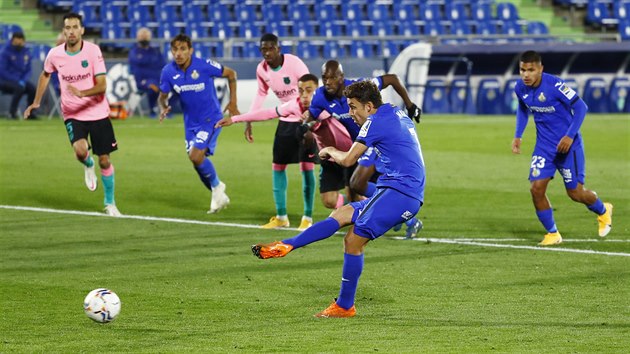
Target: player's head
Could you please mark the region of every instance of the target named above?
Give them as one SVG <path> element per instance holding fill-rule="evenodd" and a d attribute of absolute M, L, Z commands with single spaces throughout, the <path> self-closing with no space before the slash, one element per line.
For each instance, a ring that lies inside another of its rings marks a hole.
<path fill-rule="evenodd" d="M 301 104 L 304 109 L 308 109 L 312 100 L 312 96 L 317 89 L 319 83 L 318 78 L 314 75 L 309 73 L 300 77 L 298 83 L 298 88 L 299 96 Z"/>
<path fill-rule="evenodd" d="M 382 98 L 378 88 L 372 81 L 364 80 L 353 83 L 344 89 L 344 94 L 347 98 L 350 109 L 349 113 L 357 124 L 363 125 L 369 116 L 375 113 L 378 108 L 382 105 Z"/>
<path fill-rule="evenodd" d="M 22 32 L 14 32 L 11 37 L 11 45 L 16 48 L 20 49 L 24 47 L 26 41 L 25 36 Z"/>
<path fill-rule="evenodd" d="M 183 67 L 188 66 L 191 60 L 193 52 L 192 43 L 191 39 L 186 34 L 180 33 L 174 37 L 170 44 L 171 46 L 171 50 L 174 60 L 178 66 Z"/>
<path fill-rule="evenodd" d="M 84 33 L 84 28 L 82 22 L 82 16 L 76 13 L 67 13 L 63 18 L 63 33 L 65 37 L 65 42 L 72 46 L 73 46 L 81 41 Z"/>
<path fill-rule="evenodd" d="M 143 47 L 147 47 L 149 46 L 152 35 L 151 31 L 147 28 L 146 27 L 142 27 L 137 31 L 136 36 L 137 42 Z"/>
<path fill-rule="evenodd" d="M 529 51 L 525 52 L 521 54 L 520 59 L 519 68 L 519 72 L 524 84 L 528 86 L 536 87 L 540 84 L 542 77 L 543 68 L 542 61 L 540 54 L 535 51 Z"/>
<path fill-rule="evenodd" d="M 260 42 L 260 51 L 262 56 L 269 66 L 274 67 L 278 67 L 281 63 L 281 55 L 278 37 L 271 33 L 266 33 L 261 36 Z"/>
<path fill-rule="evenodd" d="M 344 82 L 344 75 L 342 65 L 338 61 L 334 60 L 328 60 L 322 67 L 322 82 L 327 93 L 331 95 L 339 96 L 343 96 Z"/>

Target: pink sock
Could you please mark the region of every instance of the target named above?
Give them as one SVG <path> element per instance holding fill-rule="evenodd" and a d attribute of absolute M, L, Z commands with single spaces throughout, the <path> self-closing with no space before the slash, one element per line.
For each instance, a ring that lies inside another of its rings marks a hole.
<path fill-rule="evenodd" d="M 114 172 L 114 168 L 113 164 L 109 164 L 111 165 L 106 169 L 101 169 L 101 174 L 104 176 L 111 176 Z"/>
<path fill-rule="evenodd" d="M 338 199 L 335 208 L 339 208 L 343 206 L 344 204 L 344 195 L 341 193 L 338 194 Z"/>

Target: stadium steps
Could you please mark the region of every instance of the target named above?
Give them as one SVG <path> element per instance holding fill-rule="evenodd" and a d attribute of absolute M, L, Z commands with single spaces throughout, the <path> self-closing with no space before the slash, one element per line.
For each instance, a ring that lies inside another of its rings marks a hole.
<path fill-rule="evenodd" d="M 52 28 L 52 22 L 40 14 L 39 10 L 35 9 L 24 9 L 22 1 L 16 0 L 0 0 L 0 22 L 5 23 L 18 24 L 24 30 L 27 42 L 35 42 L 49 44 L 54 44 L 58 32 Z"/>
<path fill-rule="evenodd" d="M 584 27 L 580 26 L 572 27 L 570 23 L 566 17 L 558 16 L 554 15 L 554 8 L 550 6 L 541 6 L 537 4 L 537 1 L 529 0 L 498 0 L 501 2 L 503 1 L 512 3 L 517 6 L 520 18 L 530 21 L 541 21 L 549 28 L 549 32 L 552 36 L 579 35 L 584 35 Z"/>

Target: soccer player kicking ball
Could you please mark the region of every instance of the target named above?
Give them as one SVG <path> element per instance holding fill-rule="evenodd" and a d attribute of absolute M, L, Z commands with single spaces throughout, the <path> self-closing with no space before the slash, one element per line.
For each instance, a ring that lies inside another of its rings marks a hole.
<path fill-rule="evenodd" d="M 604 237 L 611 231 L 613 204 L 603 203 L 596 193 L 584 188 L 585 176 L 585 153 L 579 129 L 583 122 L 588 108 L 582 99 L 558 77 L 544 73 L 540 54 L 534 51 L 525 51 L 520 58 L 520 75 L 522 80 L 518 81 L 514 89 L 519 101 L 516 117 L 516 130 L 512 145 L 512 153 L 520 154 L 522 136 L 528 122 L 528 111 L 533 113 L 537 136 L 531 162 L 529 177 L 531 184 L 530 190 L 538 218 L 548 232 L 538 245 L 545 246 L 560 244 L 562 239 L 554 220 L 552 208 L 546 194 L 548 184 L 558 169 L 563 178 L 567 194 L 573 200 L 586 205 L 588 209 L 598 215 L 599 236 Z"/>
<path fill-rule="evenodd" d="M 66 42 L 51 49 L 44 62 L 44 69 L 40 76 L 34 101 L 24 112 L 24 119 L 28 118 L 32 110 L 40 106 L 41 100 L 53 72 L 58 72 L 61 94 L 61 108 L 66 129 L 77 159 L 84 165 L 86 185 L 91 192 L 97 189 L 97 182 L 93 159 L 89 153 L 90 145 L 87 140 L 89 135 L 94 154 L 98 155 L 98 161 L 101 171 L 104 193 L 105 213 L 111 216 L 122 216 L 115 204 L 114 193 L 114 167 L 110 160 L 109 154 L 117 149 L 117 144 L 109 117 L 109 105 L 105 96 L 106 86 L 106 69 L 102 53 L 97 45 L 82 40 L 84 29 L 81 16 L 75 13 L 68 13 L 63 20 L 63 34 Z"/>
<path fill-rule="evenodd" d="M 423 203 L 425 180 L 425 169 L 420 145 L 412 121 L 403 111 L 389 104 L 383 104 L 379 90 L 372 81 L 360 81 L 350 85 L 344 90 L 350 109 L 350 115 L 362 127 L 349 151 L 345 152 L 329 147 L 322 149 L 319 154 L 322 159 L 332 158 L 337 163 L 347 167 L 355 164 L 360 156 L 370 147 L 378 149 L 380 162 L 383 167 L 383 173 L 378 179 L 376 192 L 371 198 L 348 204 L 332 212 L 329 218 L 315 224 L 295 237 L 278 242 L 253 245 L 253 254 L 262 259 L 283 257 L 293 250 L 329 237 L 342 227 L 352 225 L 344 237 L 344 260 L 340 293 L 336 301 L 315 317 L 353 317 L 356 312 L 354 303 L 357 286 L 363 267 L 364 260 L 363 251 L 368 242 L 377 238 L 394 226 L 410 219 L 416 215 Z"/>
<path fill-rule="evenodd" d="M 179 96 L 184 114 L 184 122 L 186 146 L 189 158 L 204 185 L 212 192 L 211 204 L 208 213 L 216 213 L 227 206 L 230 201 L 225 191 L 227 186 L 220 180 L 213 164 L 206 156 L 213 155 L 221 128 L 215 128 L 215 123 L 220 120 L 223 116 L 214 84 L 214 77 L 227 77 L 230 94 L 230 100 L 224 111 L 228 111 L 230 115 L 238 115 L 236 88 L 237 75 L 235 71 L 210 59 L 204 60 L 193 56 L 192 40 L 184 34 L 178 34 L 171 42 L 171 51 L 175 60 L 163 67 L 160 83 L 160 94 L 158 101 L 160 108 L 160 123 L 172 109 L 168 104 L 168 94 L 172 91 Z"/>

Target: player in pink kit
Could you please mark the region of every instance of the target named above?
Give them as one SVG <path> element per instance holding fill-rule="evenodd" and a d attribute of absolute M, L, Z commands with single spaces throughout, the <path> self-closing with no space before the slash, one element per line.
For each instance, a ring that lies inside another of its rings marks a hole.
<path fill-rule="evenodd" d="M 277 215 L 271 218 L 268 224 L 262 225 L 263 228 L 281 228 L 290 226 L 286 206 L 288 182 L 286 172 L 287 164 L 299 163 L 303 182 L 304 214 L 298 229 L 305 229 L 312 225 L 312 215 L 314 202 L 315 186 L 314 164 L 317 160 L 317 153 L 315 144 L 306 142 L 296 136 L 296 130 L 301 124 L 301 116 L 297 114 L 290 114 L 279 120 L 274 139 L 272 168 L 273 172 L 273 192 Z M 260 51 L 264 58 L 258 65 L 257 70 L 258 90 L 249 112 L 259 111 L 270 88 L 282 103 L 294 101 L 298 96 L 298 79 L 309 72 L 305 64 L 297 57 L 291 54 L 281 54 L 277 35 L 267 33 L 262 36 L 260 42 Z M 249 142 L 253 142 L 251 125 L 248 121 L 245 131 L 245 137 Z"/>
<path fill-rule="evenodd" d="M 61 108 L 66 129 L 76 157 L 84 165 L 85 183 L 90 191 L 96 191 L 97 181 L 93 159 L 89 152 L 90 146 L 87 140 L 89 135 L 93 153 L 98 156 L 104 192 L 105 213 L 111 216 L 122 216 L 115 205 L 114 192 L 114 167 L 110 160 L 109 154 L 117 149 L 117 144 L 109 117 L 109 105 L 105 96 L 106 86 L 106 69 L 102 53 L 97 45 L 81 40 L 84 33 L 81 15 L 70 13 L 63 18 L 65 43 L 51 49 L 46 58 L 43 71 L 40 75 L 34 102 L 23 112 L 26 120 L 31 111 L 39 107 L 52 73 L 57 72 L 59 77 L 61 94 Z"/>

